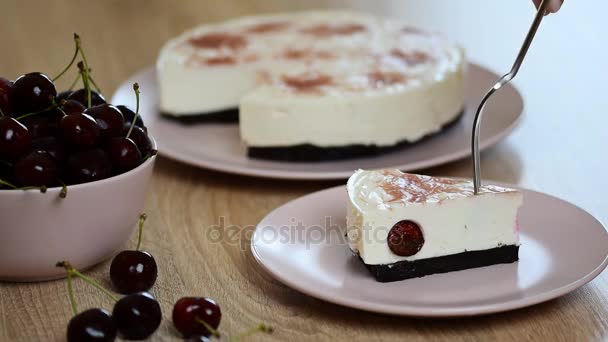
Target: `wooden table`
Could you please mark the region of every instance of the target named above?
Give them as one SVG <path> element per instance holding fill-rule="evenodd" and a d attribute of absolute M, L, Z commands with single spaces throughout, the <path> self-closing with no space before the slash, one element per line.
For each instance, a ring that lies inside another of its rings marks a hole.
<path fill-rule="evenodd" d="M 173 302 L 185 295 L 204 295 L 217 299 L 223 309 L 222 331 L 232 334 L 263 321 L 277 328 L 272 336 L 259 335 L 251 340 L 475 340 L 594 340 L 608 337 L 608 277 L 607 272 L 576 292 L 553 301 L 517 311 L 468 319 L 428 320 L 386 316 L 358 311 L 319 301 L 282 285 L 259 267 L 250 254 L 246 239 L 240 245 L 208 242 L 205 231 L 223 215 L 227 225 L 238 225 L 249 231 L 270 210 L 300 195 L 342 183 L 338 182 L 290 182 L 240 177 L 200 170 L 159 157 L 146 209 L 149 217 L 144 246 L 156 256 L 161 272 L 153 291 L 163 306 L 165 320 L 153 340 L 177 340 L 169 318 Z M 129 75 L 155 62 L 158 50 L 167 39 L 196 24 L 245 14 L 351 4 L 379 13 L 390 13 L 447 33 L 466 47 L 470 58 L 499 71 L 508 70 L 533 14 L 529 0 L 507 1 L 413 1 L 331 1 L 229 0 L 217 1 L 117 0 L 95 1 L 59 0 L 50 1 L 4 0 L 0 6 L 0 75 L 14 78 L 21 73 L 38 70 L 55 75 L 72 56 L 72 32 L 80 32 L 99 84 L 108 96 Z M 505 141 L 482 155 L 485 178 L 518 184 L 565 198 L 607 222 L 608 160 L 608 97 L 605 92 L 608 75 L 608 49 L 606 45 L 608 2 L 567 0 L 562 12 L 546 19 L 517 82 L 526 100 L 526 116 L 519 128 Z M 30 284 L 0 283 L 0 341 L 41 341 L 64 340 L 66 326 L 71 314 L 64 281 Z M 75 287 L 80 307 L 111 307 L 111 303 L 93 289 L 78 281 Z M 467 160 L 420 172 L 436 175 L 470 176 L 471 162 Z M 108 262 L 93 268 L 88 274 L 108 285 Z"/>

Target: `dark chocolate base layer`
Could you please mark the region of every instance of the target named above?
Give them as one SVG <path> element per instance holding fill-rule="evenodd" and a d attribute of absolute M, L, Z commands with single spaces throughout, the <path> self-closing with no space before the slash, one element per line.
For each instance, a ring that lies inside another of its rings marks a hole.
<path fill-rule="evenodd" d="M 177 122 L 182 124 L 189 125 L 201 123 L 239 123 L 239 112 L 238 108 L 234 108 L 208 113 L 203 113 L 190 115 L 186 115 L 176 116 L 171 114 L 165 113 L 161 113 L 162 117 L 169 120 Z"/>
<path fill-rule="evenodd" d="M 518 260 L 518 254 L 519 246 L 512 245 L 477 251 L 470 251 L 451 255 L 411 261 L 402 261 L 391 264 L 379 265 L 365 265 L 377 281 L 382 282 L 389 282 L 421 277 L 428 275 L 456 271 L 505 263 L 512 263 Z"/>
<path fill-rule="evenodd" d="M 335 160 L 340 160 L 353 158 L 374 156 L 414 145 L 439 133 L 443 130 L 456 124 L 463 115 L 464 109 L 455 119 L 443 125 L 440 131 L 430 134 L 419 140 L 413 143 L 405 140 L 389 146 L 366 145 L 360 144 L 349 145 L 333 147 L 321 147 L 310 144 L 304 144 L 281 147 L 248 147 L 248 156 L 252 158 L 281 161 L 300 162 L 330 161 Z"/>

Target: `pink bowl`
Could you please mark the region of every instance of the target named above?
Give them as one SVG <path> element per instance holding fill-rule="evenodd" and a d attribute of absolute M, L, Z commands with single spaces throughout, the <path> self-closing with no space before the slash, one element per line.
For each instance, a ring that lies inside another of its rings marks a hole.
<path fill-rule="evenodd" d="M 37 281 L 55 279 L 65 276 L 65 271 L 54 266 L 58 261 L 68 260 L 77 268 L 82 269 L 92 266 L 108 258 L 129 239 L 144 207 L 145 197 L 156 157 L 154 156 L 135 169 L 121 175 L 90 183 L 68 186 L 67 198 L 59 198 L 61 188 L 50 188 L 45 194 L 37 191 L 0 190 L 0 280 L 15 281 Z"/>

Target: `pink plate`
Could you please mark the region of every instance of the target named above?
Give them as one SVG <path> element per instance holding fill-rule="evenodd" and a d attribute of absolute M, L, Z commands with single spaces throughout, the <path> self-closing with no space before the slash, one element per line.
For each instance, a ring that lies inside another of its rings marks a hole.
<path fill-rule="evenodd" d="M 524 205 L 520 212 L 521 241 L 520 260 L 512 264 L 498 265 L 389 283 L 377 283 L 358 259 L 352 255 L 343 236 L 347 202 L 346 188 L 341 186 L 310 194 L 288 203 L 270 213 L 258 226 L 252 239 L 252 253 L 260 264 L 277 279 L 306 294 L 334 303 L 364 310 L 397 315 L 446 317 L 453 316 L 467 316 L 499 312 L 529 306 L 561 296 L 580 287 L 595 278 L 608 265 L 608 234 L 601 223 L 585 211 L 563 200 L 531 190 L 524 190 Z"/>
<path fill-rule="evenodd" d="M 237 124 L 201 124 L 188 126 L 161 118 L 158 112 L 156 74 L 152 67 L 133 76 L 120 86 L 112 98 L 112 103 L 123 103 L 133 105 L 135 101 L 132 89 L 133 82 L 139 82 L 142 93 L 141 113 L 157 141 L 160 153 L 164 156 L 195 166 L 231 173 L 262 177 L 288 179 L 347 179 L 355 169 L 397 168 L 406 171 L 430 167 L 467 157 L 470 153 L 470 137 L 474 111 L 480 99 L 499 76 L 476 64 L 470 64 L 466 82 L 466 113 L 457 124 L 426 140 L 407 148 L 370 158 L 360 158 L 344 161 L 313 163 L 300 163 L 278 162 L 249 159 L 246 154 L 246 148 L 240 140 Z M 482 149 L 492 146 L 506 136 L 516 125 L 521 116 L 523 108 L 523 100 L 517 90 L 509 84 L 488 103 L 487 112 L 492 114 L 484 118 L 480 143 Z"/>

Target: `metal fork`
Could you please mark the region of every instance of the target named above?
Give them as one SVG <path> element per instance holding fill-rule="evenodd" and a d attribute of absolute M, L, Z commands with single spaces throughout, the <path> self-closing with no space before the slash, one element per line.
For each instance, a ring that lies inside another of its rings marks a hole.
<path fill-rule="evenodd" d="M 529 31 L 513 65 L 510 72 L 501 77 L 497 82 L 484 96 L 477 110 L 474 120 L 472 135 L 472 152 L 474 164 L 474 190 L 475 194 L 478 194 L 481 187 L 481 175 L 479 143 L 481 120 L 483 115 L 483 111 L 487 102 L 493 94 L 512 80 L 517 74 L 529 48 L 546 12 L 548 6 L 551 0 L 543 0 L 540 6 Z"/>

